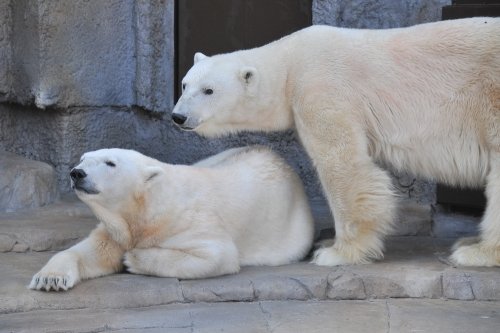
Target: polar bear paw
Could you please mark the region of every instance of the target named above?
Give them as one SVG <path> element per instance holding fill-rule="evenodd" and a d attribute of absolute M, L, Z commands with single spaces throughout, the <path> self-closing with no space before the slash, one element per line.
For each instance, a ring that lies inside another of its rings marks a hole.
<path fill-rule="evenodd" d="M 328 247 L 321 248 L 315 251 L 311 262 L 317 265 L 324 266 L 336 266 L 348 264 L 352 263 L 348 258 L 341 254 L 338 250 L 332 246 Z"/>
<path fill-rule="evenodd" d="M 490 247 L 480 242 L 473 242 L 478 239 L 469 239 L 459 240 L 453 248 L 454 250 L 450 258 L 454 264 L 462 266 L 500 266 L 500 248 L 496 247 Z"/>
<path fill-rule="evenodd" d="M 72 276 L 68 274 L 58 273 L 43 273 L 41 272 L 34 275 L 29 286 L 29 289 L 51 291 L 49 290 L 58 291 L 65 291 L 73 287 L 76 283 L 76 279 Z"/>
<path fill-rule="evenodd" d="M 146 257 L 145 260 L 141 260 L 142 255 L 141 251 L 137 249 L 133 249 L 125 253 L 124 258 L 124 264 L 127 268 L 127 271 L 134 274 L 146 274 L 150 272 L 146 270 L 144 266 L 144 262 L 146 261 Z"/>
<path fill-rule="evenodd" d="M 69 257 L 65 256 L 60 253 L 52 258 L 38 273 L 34 275 L 28 287 L 29 289 L 51 291 L 65 291 L 71 288 L 79 282 L 79 277 L 78 268 L 76 262 L 72 262 Z"/>

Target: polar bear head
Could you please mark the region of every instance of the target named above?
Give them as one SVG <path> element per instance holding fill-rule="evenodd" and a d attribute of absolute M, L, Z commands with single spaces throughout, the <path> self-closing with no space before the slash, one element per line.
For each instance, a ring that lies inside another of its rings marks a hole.
<path fill-rule="evenodd" d="M 258 77 L 256 69 L 250 66 L 246 66 L 235 57 L 229 62 L 226 55 L 208 57 L 200 53 L 196 53 L 194 59 L 194 65 L 182 80 L 182 94 L 173 111 L 172 118 L 174 122 L 184 130 L 194 130 L 200 133 L 212 133 L 214 127 L 219 127 L 223 124 L 236 124 L 245 122 L 245 117 L 238 109 L 244 108 L 258 88 Z"/>
<path fill-rule="evenodd" d="M 245 130 L 270 131 L 287 129 L 293 126 L 293 118 L 289 102 L 285 96 L 287 77 L 286 65 L 272 63 L 264 56 L 256 56 L 253 49 L 217 55 L 208 57 L 200 53 L 195 54 L 193 65 L 182 81 L 182 94 L 173 111 L 172 116 L 173 121 L 184 130 L 193 130 L 202 135 L 212 136 Z"/>
<path fill-rule="evenodd" d="M 71 185 L 80 199 L 91 206 L 95 204 L 105 207 L 113 207 L 130 205 L 131 201 L 146 190 L 164 170 L 157 164 L 161 163 L 132 150 L 118 149 L 114 149 L 103 149 L 83 154 L 78 165 L 73 168 L 70 173 Z"/>

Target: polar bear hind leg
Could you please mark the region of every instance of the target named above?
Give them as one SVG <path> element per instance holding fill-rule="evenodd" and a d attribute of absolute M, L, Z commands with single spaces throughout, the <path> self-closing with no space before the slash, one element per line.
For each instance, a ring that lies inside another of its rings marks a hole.
<path fill-rule="evenodd" d="M 237 273 L 240 268 L 238 258 L 238 251 L 234 243 L 229 240 L 213 240 L 201 240 L 195 244 L 191 243 L 189 247 L 161 248 L 132 249 L 125 254 L 124 263 L 130 273 L 168 277 L 174 277 L 184 279 L 191 279 L 202 278 L 220 275 Z"/>
<path fill-rule="evenodd" d="M 481 234 L 477 242 L 471 242 L 466 240 L 459 240 L 455 246 L 451 258 L 454 263 L 465 266 L 500 266 L 500 152 L 493 152 L 490 158 L 490 171 L 487 178 L 486 197 L 487 195 L 487 205 L 481 226 Z"/>

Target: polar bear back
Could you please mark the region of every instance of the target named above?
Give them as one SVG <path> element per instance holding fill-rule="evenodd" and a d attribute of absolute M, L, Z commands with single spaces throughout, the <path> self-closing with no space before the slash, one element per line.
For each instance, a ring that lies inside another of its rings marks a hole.
<path fill-rule="evenodd" d="M 231 228 L 226 228 L 230 233 L 239 251 L 241 265 L 250 265 L 268 264 L 277 265 L 291 260 L 290 256 L 302 257 L 309 249 L 313 236 L 314 229 L 312 217 L 305 192 L 300 178 L 281 157 L 266 148 L 260 147 L 246 147 L 228 150 L 194 164 L 194 167 L 212 169 L 212 176 L 218 192 L 212 194 L 217 201 L 216 206 L 220 206 L 217 210 L 221 219 L 231 223 Z M 298 252 L 294 254 L 289 253 L 291 248 L 295 248 Z M 272 251 L 274 255 L 268 255 Z"/>
<path fill-rule="evenodd" d="M 366 30 L 342 29 L 323 26 L 312 27 L 299 32 L 293 37 L 294 65 L 290 81 L 296 84 L 291 89 L 301 96 L 306 96 L 304 103 L 308 108 L 328 107 L 334 110 L 350 110 L 366 136 L 368 149 L 373 159 L 396 169 L 454 185 L 467 186 L 476 186 L 484 184 L 488 170 L 488 151 L 497 149 L 500 143 L 499 135 L 500 49 L 500 18 L 475 18 L 471 19 L 432 23 L 408 28 L 381 30 Z M 325 91 L 333 91 L 332 98 L 317 98 Z"/>

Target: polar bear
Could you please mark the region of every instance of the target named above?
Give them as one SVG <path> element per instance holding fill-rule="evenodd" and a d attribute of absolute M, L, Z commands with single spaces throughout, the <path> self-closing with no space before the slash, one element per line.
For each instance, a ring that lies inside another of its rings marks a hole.
<path fill-rule="evenodd" d="M 131 273 L 188 279 L 199 278 L 235 273 L 244 265 L 281 265 L 302 259 L 309 252 L 313 239 L 314 225 L 308 202 L 300 179 L 282 159 L 268 149 L 260 147 L 230 149 L 191 166 L 165 164 L 132 150 L 104 149 L 84 154 L 80 162 L 71 172 L 72 184 L 79 198 L 89 206 L 101 222 L 88 238 L 70 248 L 55 255 L 32 279 L 29 289 L 67 290 L 82 280 L 114 273 L 122 270 L 122 261 Z"/>
<path fill-rule="evenodd" d="M 245 130 L 271 131 L 295 128 L 302 143 L 314 163 L 334 217 L 336 234 L 333 246 L 319 249 L 312 260 L 318 265 L 334 265 L 364 263 L 383 257 L 383 239 L 390 231 L 394 220 L 396 201 L 390 178 L 384 166 L 453 185 L 478 187 L 486 185 L 488 204 L 481 226 L 480 238 L 461 241 L 457 243 L 451 258 L 457 265 L 500 266 L 500 19 L 483 17 L 425 24 L 407 28 L 383 30 L 360 30 L 319 26 L 309 27 L 262 47 L 209 57 L 197 52 L 194 65 L 182 80 L 182 94 L 172 113 L 172 120 L 182 128 L 210 137 Z"/>

